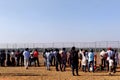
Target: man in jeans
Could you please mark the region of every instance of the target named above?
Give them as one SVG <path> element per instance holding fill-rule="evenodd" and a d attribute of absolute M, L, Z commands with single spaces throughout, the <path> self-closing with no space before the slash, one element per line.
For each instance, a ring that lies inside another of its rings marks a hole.
<path fill-rule="evenodd" d="M 88 70 L 90 73 L 90 68 L 92 65 L 92 72 L 94 72 L 94 54 L 93 49 L 90 49 L 90 51 L 88 55 Z"/>
<path fill-rule="evenodd" d="M 27 70 L 28 68 L 29 60 L 30 54 L 29 49 L 27 47 L 23 53 L 24 59 L 24 65 Z"/>

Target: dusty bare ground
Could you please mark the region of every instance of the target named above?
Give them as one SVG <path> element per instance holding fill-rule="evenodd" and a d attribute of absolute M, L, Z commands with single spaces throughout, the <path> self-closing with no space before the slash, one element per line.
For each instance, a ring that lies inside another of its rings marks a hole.
<path fill-rule="evenodd" d="M 51 68 L 51 71 L 47 71 L 45 68 L 46 67 L 29 67 L 29 69 L 27 70 L 23 67 L 1 67 L 0 70 L 0 80 L 120 80 L 120 71 L 119 69 L 117 70 L 118 72 L 112 76 L 109 76 L 107 72 L 100 72 L 90 73 L 88 72 L 86 73 L 79 71 L 80 76 L 72 76 L 71 71 L 70 67 L 69 69 L 68 67 L 66 72 L 56 72 L 54 67 Z"/>

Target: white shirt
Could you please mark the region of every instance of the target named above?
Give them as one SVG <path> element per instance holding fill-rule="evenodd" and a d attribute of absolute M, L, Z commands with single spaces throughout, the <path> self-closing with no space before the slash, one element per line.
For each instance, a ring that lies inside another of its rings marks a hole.
<path fill-rule="evenodd" d="M 82 65 L 86 65 L 86 58 L 83 53 L 81 53 L 82 55 Z"/>
<path fill-rule="evenodd" d="M 99 54 L 102 56 L 103 56 L 107 53 L 104 51 L 103 51 Z"/>
<path fill-rule="evenodd" d="M 12 58 L 15 58 L 15 52 L 11 52 L 11 54 L 10 54 Z"/>
<path fill-rule="evenodd" d="M 30 57 L 30 52 L 28 51 L 24 51 L 23 53 L 24 59 L 29 59 Z"/>
<path fill-rule="evenodd" d="M 45 54 L 47 59 L 48 62 L 50 58 L 50 56 L 51 53 L 50 52 L 46 52 Z"/>
<path fill-rule="evenodd" d="M 111 59 L 109 59 L 109 65 L 110 67 L 113 66 L 113 60 Z"/>

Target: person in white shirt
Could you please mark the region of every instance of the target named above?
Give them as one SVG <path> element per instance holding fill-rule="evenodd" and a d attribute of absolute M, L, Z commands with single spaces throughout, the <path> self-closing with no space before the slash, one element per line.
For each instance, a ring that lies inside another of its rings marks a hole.
<path fill-rule="evenodd" d="M 79 62 L 79 69 L 81 69 L 82 65 L 81 67 L 82 63 L 81 65 L 82 59 L 82 53 L 83 49 L 81 49 L 78 54 Z"/>
<path fill-rule="evenodd" d="M 113 74 L 112 73 L 113 65 L 113 61 L 112 57 L 110 57 L 109 62 L 109 75 Z"/>
<path fill-rule="evenodd" d="M 112 58 L 112 48 L 108 48 L 107 53 L 106 51 L 107 55 L 107 61 L 106 59 L 107 67 L 107 71 L 109 71 L 109 61 L 111 56 Z"/>
<path fill-rule="evenodd" d="M 86 72 L 86 57 L 84 49 L 81 54 L 82 54 L 82 63 L 81 61 L 82 65 L 82 68 L 83 72 Z"/>
<path fill-rule="evenodd" d="M 106 53 L 104 49 L 100 52 L 101 64 L 105 69 L 106 61 L 106 55 L 105 57 Z"/>
<path fill-rule="evenodd" d="M 24 59 L 24 65 L 27 70 L 28 68 L 29 61 L 30 55 L 30 53 L 28 48 L 27 47 L 23 53 Z"/>
<path fill-rule="evenodd" d="M 49 50 L 45 53 L 46 59 L 46 66 L 47 70 L 50 70 L 50 54 L 51 54 Z"/>

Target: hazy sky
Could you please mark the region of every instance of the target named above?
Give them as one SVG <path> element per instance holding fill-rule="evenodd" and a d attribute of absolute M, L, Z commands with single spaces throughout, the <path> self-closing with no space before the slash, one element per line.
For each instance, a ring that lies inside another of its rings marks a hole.
<path fill-rule="evenodd" d="M 10 43 L 10 42 L 14 43 L 19 42 L 17 43 L 22 43 L 41 42 L 39 43 L 48 42 L 78 42 L 99 41 L 116 41 L 120 40 L 120 0 L 0 0 L 0 43 Z"/>

